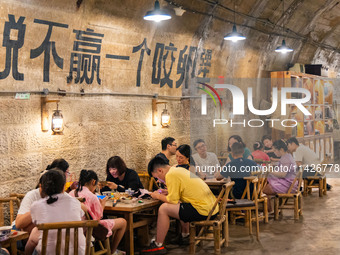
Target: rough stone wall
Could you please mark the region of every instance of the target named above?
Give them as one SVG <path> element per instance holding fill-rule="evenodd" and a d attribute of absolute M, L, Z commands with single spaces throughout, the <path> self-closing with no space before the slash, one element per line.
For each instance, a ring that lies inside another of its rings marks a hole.
<path fill-rule="evenodd" d="M 48 99 L 61 99 L 60 105 L 65 121 L 64 136 L 52 136 L 51 132 L 43 133 L 41 129 L 41 120 L 40 95 L 32 94 L 30 100 L 14 100 L 12 95 L 1 93 L 0 102 L 0 170 L 2 181 L 0 188 L 0 196 L 5 196 L 10 192 L 26 192 L 34 187 L 40 173 L 54 158 L 62 157 L 69 161 L 71 169 L 76 175 L 84 168 L 95 170 L 104 179 L 106 159 L 116 154 L 122 156 L 128 166 L 139 171 L 145 170 L 148 160 L 160 150 L 160 140 L 166 136 L 174 136 L 178 144 L 187 143 L 201 137 L 207 140 L 209 150 L 218 153 L 225 150 L 228 137 L 234 134 L 241 134 L 250 149 L 255 141 L 268 131 L 265 127 L 249 133 L 247 129 L 233 128 L 213 129 L 211 118 L 217 115 L 219 111 L 210 106 L 211 117 L 203 118 L 190 118 L 190 107 L 200 107 L 186 99 L 178 100 L 181 95 L 190 96 L 190 89 L 185 88 L 184 83 L 178 88 L 152 84 L 152 77 L 155 48 L 158 42 L 168 46 L 172 42 L 176 48 L 174 65 L 170 77 L 175 82 L 181 75 L 176 73 L 180 51 L 189 46 L 197 47 L 198 59 L 206 49 L 212 49 L 211 66 L 207 77 L 214 78 L 221 76 L 228 78 L 267 78 L 270 71 L 284 70 L 288 63 L 305 61 L 317 63 L 319 59 L 333 67 L 337 67 L 337 54 L 325 53 L 324 58 L 315 56 L 316 48 L 308 47 L 299 41 L 293 43 L 298 49 L 293 55 L 279 56 L 272 51 L 282 38 L 272 36 L 249 29 L 241 29 L 249 38 L 244 42 L 233 44 L 223 41 L 223 36 L 233 26 L 214 17 L 231 15 L 216 7 L 211 7 L 202 1 L 195 1 L 194 8 L 210 15 L 187 12 L 182 17 L 176 16 L 170 21 L 158 24 L 146 22 L 142 18 L 146 11 L 153 8 L 153 0 L 118 0 L 114 1 L 98 0 L 86 0 L 77 8 L 76 1 L 62 0 L 2 0 L 0 11 L 0 41 L 3 42 L 4 26 L 9 14 L 15 15 L 16 22 L 20 16 L 25 17 L 26 30 L 24 46 L 19 49 L 18 71 L 24 74 L 24 81 L 15 80 L 12 76 L 13 69 L 7 78 L 0 80 L 0 91 L 40 91 L 44 88 L 54 91 L 61 89 L 70 92 L 79 92 L 81 88 L 87 93 L 129 93 L 177 97 L 158 100 L 168 102 L 167 106 L 172 118 L 171 128 L 165 129 L 151 124 L 151 97 L 68 95 L 64 97 L 49 94 Z M 70 58 L 76 36 L 73 30 L 84 30 L 88 28 L 105 35 L 102 39 L 100 72 L 101 84 L 94 80 L 91 84 L 70 82 L 66 81 L 70 68 Z M 44 54 L 36 58 L 30 58 L 30 50 L 39 47 L 45 38 L 48 29 L 46 25 L 35 23 L 35 19 L 44 20 L 67 24 L 69 28 L 53 27 L 50 41 L 55 42 L 56 52 L 63 60 L 63 68 L 57 67 L 51 54 L 49 76 L 49 82 L 43 82 Z M 276 9 L 280 1 L 238 1 L 238 11 L 253 15 L 279 18 L 279 13 Z M 140 87 L 136 86 L 136 75 L 140 58 L 140 52 L 134 54 L 132 49 L 142 43 L 145 37 L 151 52 L 149 56 L 145 51 L 142 65 Z M 257 106 L 261 98 L 270 99 L 266 84 L 256 86 L 258 96 L 254 99 Z M 0 45 L 0 72 L 6 68 L 6 48 Z M 129 61 L 106 58 L 106 54 L 129 56 Z M 165 63 L 167 71 L 171 68 L 170 54 Z M 49 115 L 55 108 L 55 104 L 48 104 Z M 162 7 L 173 10 L 165 1 L 161 1 Z M 186 76 L 188 83 L 196 86 L 191 77 Z M 249 84 L 241 83 L 241 87 L 244 92 Z M 246 25 L 255 25 L 253 21 L 242 21 Z M 223 4 L 231 6 L 231 1 L 219 1 Z M 200 126 L 202 133 L 198 134 L 194 132 Z M 10 38 L 17 38 L 14 30 Z M 194 75 L 199 76 L 198 72 L 199 62 Z M 177 1 L 184 5 L 190 1 Z M 294 20 L 288 24 L 293 29 Z M 163 107 L 158 106 L 159 114 Z M 237 22 L 242 23 L 239 16 Z M 229 97 L 225 93 L 224 100 Z M 188 73 L 193 70 L 190 66 Z M 294 42 L 288 39 L 287 43 Z"/>

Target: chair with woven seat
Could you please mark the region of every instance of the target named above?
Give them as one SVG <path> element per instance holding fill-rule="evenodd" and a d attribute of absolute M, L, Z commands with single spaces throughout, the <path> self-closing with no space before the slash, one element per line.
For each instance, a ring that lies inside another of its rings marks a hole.
<path fill-rule="evenodd" d="M 256 224 L 256 235 L 258 242 L 259 240 L 259 223 L 258 202 L 258 189 L 257 191 L 258 185 L 258 178 L 253 176 L 249 177 L 245 177 L 244 179 L 247 179 L 252 181 L 247 181 L 247 184 L 244 195 L 245 193 L 247 197 L 246 199 L 237 199 L 232 203 L 227 203 L 226 212 L 226 213 L 231 212 L 235 212 L 246 211 L 245 216 L 245 222 L 247 222 L 248 220 L 249 234 L 252 235 L 252 224 L 255 220 Z M 253 196 L 254 200 L 251 200 L 250 193 L 250 185 L 253 185 Z M 252 216 L 252 211 L 255 211 L 255 217 Z M 227 246 L 228 244 L 228 239 L 227 241 Z"/>
<path fill-rule="evenodd" d="M 274 200 L 274 220 L 278 220 L 280 213 L 282 216 L 282 211 L 285 209 L 290 209 L 294 210 L 294 220 L 298 220 L 300 215 L 302 215 L 302 195 L 300 189 L 302 182 L 302 176 L 303 170 L 304 169 L 300 168 L 294 179 L 287 192 L 288 193 L 280 193 L 275 195 Z M 294 193 L 293 189 L 296 183 L 297 183 L 297 189 Z M 293 203 L 291 203 L 291 200 L 293 200 Z"/>
<path fill-rule="evenodd" d="M 48 223 L 38 224 L 37 227 L 38 229 L 43 231 L 42 240 L 41 255 L 47 255 L 47 246 L 48 234 L 49 230 L 57 230 L 57 238 L 55 248 L 55 254 L 58 255 L 62 254 L 66 255 L 70 254 L 69 251 L 70 243 L 71 229 L 73 230 L 73 234 L 74 248 L 72 255 L 78 255 L 78 249 L 79 235 L 78 228 L 87 228 L 85 255 L 90 255 L 91 239 L 92 232 L 94 227 L 98 226 L 98 221 L 94 221 L 76 221 L 68 222 Z M 62 252 L 62 243 L 64 243 L 64 252 Z M 66 232 L 63 240 L 63 232 Z"/>
<path fill-rule="evenodd" d="M 228 219 L 225 213 L 227 203 L 229 194 L 232 187 L 235 183 L 233 181 L 223 185 L 221 191 L 216 199 L 215 203 L 210 211 L 206 220 L 202 221 L 190 222 L 190 242 L 189 253 L 194 254 L 195 252 L 196 245 L 204 241 L 214 241 L 214 246 L 215 254 L 221 254 L 221 245 L 227 246 L 228 234 Z M 217 206 L 219 204 L 219 210 L 218 214 L 214 220 L 211 220 L 211 217 Z M 208 230 L 211 226 L 213 229 L 213 237 L 208 237 L 207 235 L 212 232 Z M 196 235 L 197 231 L 199 233 Z"/>

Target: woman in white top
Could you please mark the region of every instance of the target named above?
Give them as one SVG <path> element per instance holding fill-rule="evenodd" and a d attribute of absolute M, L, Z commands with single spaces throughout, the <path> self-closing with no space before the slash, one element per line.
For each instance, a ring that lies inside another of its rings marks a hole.
<path fill-rule="evenodd" d="M 81 208 L 80 202 L 66 193 L 64 193 L 65 175 L 59 170 L 52 169 L 48 171 L 42 176 L 41 181 L 42 194 L 43 198 L 33 203 L 31 209 L 32 222 L 35 224 L 60 222 L 69 221 L 81 221 L 81 218 L 84 214 Z M 57 234 L 56 230 L 52 231 L 49 231 L 47 243 L 47 254 L 54 254 L 56 245 Z M 78 233 L 79 237 L 78 244 L 79 245 L 78 252 L 80 255 L 85 253 L 86 240 L 81 228 Z M 37 254 L 41 253 L 42 232 L 41 230 L 38 244 L 36 248 Z M 71 255 L 73 252 L 73 233 L 71 233 L 69 251 Z M 61 251 L 64 251 L 64 238 L 63 238 Z M 65 232 L 63 232 L 63 237 L 65 236 Z"/>

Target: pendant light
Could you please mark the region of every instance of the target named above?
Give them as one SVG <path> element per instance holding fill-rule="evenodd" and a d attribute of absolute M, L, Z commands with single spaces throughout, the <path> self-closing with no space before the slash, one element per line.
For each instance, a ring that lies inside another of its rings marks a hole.
<path fill-rule="evenodd" d="M 275 52 L 283 53 L 284 54 L 288 52 L 292 52 L 294 50 L 292 49 L 286 45 L 286 43 L 284 39 L 282 40 L 282 44 L 275 49 Z M 283 21 L 282 28 L 283 34 L 284 32 L 284 18 L 283 16 Z M 285 10 L 284 7 L 284 0 L 282 0 L 283 2 L 283 15 L 284 15 Z"/>
<path fill-rule="evenodd" d="M 236 27 L 236 23 L 235 19 L 236 13 L 236 9 L 235 0 L 234 1 L 234 22 L 232 30 L 232 32 L 227 34 L 224 38 L 224 40 L 229 40 L 233 42 L 236 42 L 241 40 L 245 40 L 246 38 L 242 33 L 238 33 Z"/>
<path fill-rule="evenodd" d="M 156 0 L 154 6 L 154 10 L 148 11 L 144 17 L 144 20 L 152 21 L 157 22 L 164 21 L 162 20 L 167 20 L 171 19 L 171 15 L 160 9 L 160 4 L 158 0 Z"/>

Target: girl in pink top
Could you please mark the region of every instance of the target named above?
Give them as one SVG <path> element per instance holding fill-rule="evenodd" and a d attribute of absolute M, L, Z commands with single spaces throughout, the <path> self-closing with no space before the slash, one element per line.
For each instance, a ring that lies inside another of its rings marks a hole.
<path fill-rule="evenodd" d="M 103 212 L 107 198 L 99 199 L 94 193 L 97 186 L 98 180 L 98 176 L 94 171 L 90 170 L 82 170 L 80 174 L 79 185 L 77 189 L 70 192 L 69 194 L 74 197 L 82 197 L 86 199 L 84 203 L 87 208 L 87 212 L 89 213 L 93 220 L 99 220 L 100 224 L 104 225 L 108 230 L 107 237 L 112 236 L 110 241 L 111 251 L 116 252 L 112 254 L 118 254 L 117 247 L 123 236 L 125 232 L 126 226 L 126 220 L 122 218 L 111 219 L 107 219 L 101 220 Z"/>
<path fill-rule="evenodd" d="M 263 148 L 264 148 L 262 143 L 259 141 L 258 141 L 253 145 L 254 151 L 253 150 L 252 155 L 254 159 L 254 160 L 258 159 L 269 162 L 270 160 L 269 156 L 264 152 L 263 153 Z"/>

